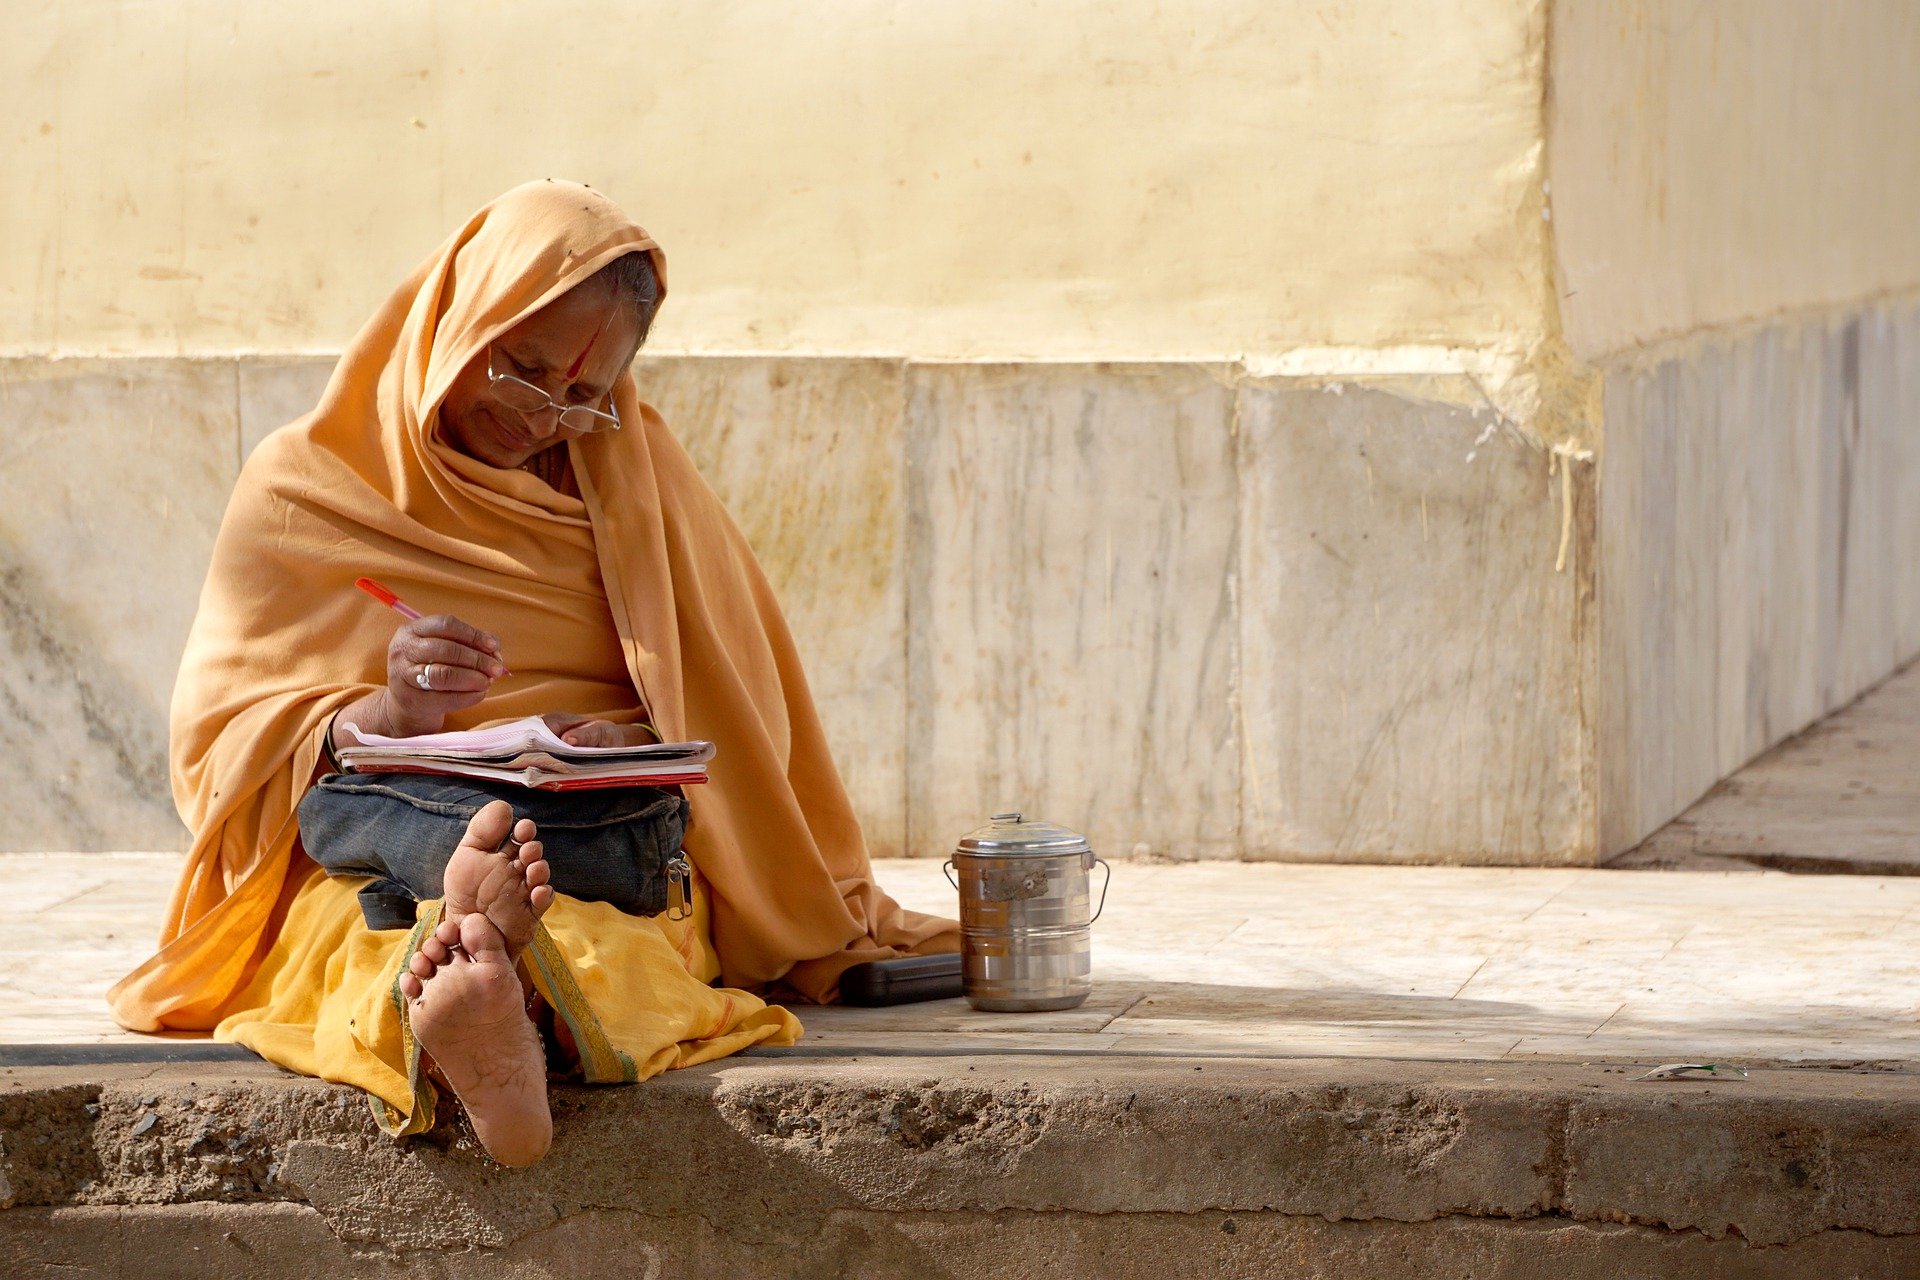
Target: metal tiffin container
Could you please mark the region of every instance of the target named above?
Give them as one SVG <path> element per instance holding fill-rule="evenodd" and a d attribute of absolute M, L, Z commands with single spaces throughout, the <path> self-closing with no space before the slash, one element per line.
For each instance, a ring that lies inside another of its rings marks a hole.
<path fill-rule="evenodd" d="M 963 976 L 966 999 L 977 1009 L 995 1011 L 1059 1010 L 1079 1006 L 1092 991 L 1090 926 L 1103 908 L 1112 867 L 1094 854 L 1085 835 L 1055 824 L 1027 821 L 1021 813 L 995 814 L 989 824 L 963 837 L 943 869 L 959 891 L 963 944 Z M 1089 912 L 1091 870 L 1096 863 L 1106 869 L 1099 905 Z"/>

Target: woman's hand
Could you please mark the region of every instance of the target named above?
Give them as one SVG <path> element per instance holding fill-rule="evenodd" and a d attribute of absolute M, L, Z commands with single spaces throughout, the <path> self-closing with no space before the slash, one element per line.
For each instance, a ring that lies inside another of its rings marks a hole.
<path fill-rule="evenodd" d="M 494 680 L 507 675 L 498 639 L 452 616 L 443 614 L 409 620 L 395 632 L 388 649 L 386 702 L 391 736 L 414 736 L 441 731 L 448 715 L 483 701 Z"/>
<path fill-rule="evenodd" d="M 571 745 L 586 747 L 621 747 L 647 745 L 658 741 L 657 736 L 644 725 L 621 725 L 605 720 L 568 713 L 550 713 L 542 717 L 549 729 Z"/>
<path fill-rule="evenodd" d="M 332 744 L 336 750 L 352 744 L 343 727 L 349 723 L 366 732 L 391 737 L 409 737 L 441 731 L 448 714 L 482 702 L 494 680 L 506 674 L 498 640 L 447 614 L 408 621 L 396 631 L 388 647 L 387 685 L 344 707 L 333 719 Z"/>

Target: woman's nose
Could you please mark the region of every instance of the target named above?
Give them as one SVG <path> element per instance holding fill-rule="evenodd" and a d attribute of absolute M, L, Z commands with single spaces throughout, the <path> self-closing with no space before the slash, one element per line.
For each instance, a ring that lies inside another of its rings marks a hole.
<path fill-rule="evenodd" d="M 556 433 L 559 425 L 560 410 L 557 406 L 550 404 L 544 408 L 522 415 L 535 439 L 543 439 Z"/>

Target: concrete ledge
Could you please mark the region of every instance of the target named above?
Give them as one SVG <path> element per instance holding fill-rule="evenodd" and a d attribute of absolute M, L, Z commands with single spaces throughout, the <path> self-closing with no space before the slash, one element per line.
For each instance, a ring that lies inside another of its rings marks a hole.
<path fill-rule="evenodd" d="M 1280 1258 L 1298 1275 L 1913 1275 L 1920 1266 L 1920 1078 L 1874 1070 L 1762 1070 L 1743 1082 L 1643 1083 L 1628 1065 L 1135 1059 L 1113 1054 L 1085 1061 L 1003 1055 L 936 1059 L 736 1059 L 625 1089 L 558 1089 L 556 1150 L 539 1168 L 514 1174 L 490 1166 L 450 1127 L 402 1150 L 379 1135 L 356 1093 L 255 1065 L 212 1063 L 13 1068 L 0 1073 L 0 1270 L 10 1275 L 285 1274 L 587 1274 L 619 1261 L 623 1274 L 821 1275 L 1267 1274 Z"/>
<path fill-rule="evenodd" d="M 1920 1269 L 1915 1242 L 1850 1231 L 1827 1232 L 1788 1248 L 1754 1248 L 1741 1241 L 1622 1225 L 1453 1217 L 1429 1223 L 1341 1222 L 1271 1213 L 1093 1215 L 1075 1212 L 927 1214 L 836 1211 L 823 1217 L 816 1235 L 768 1244 L 729 1237 L 701 1218 L 670 1218 L 619 1210 L 585 1211 L 500 1249 L 467 1251 L 369 1250 L 334 1237 L 321 1215 L 302 1205 L 194 1205 L 115 1210 L 77 1208 L 18 1210 L 0 1219 L 0 1264 L 21 1279 L 178 1275 L 207 1280 L 271 1280 L 278 1277 L 627 1277 L 644 1280 L 686 1275 L 742 1277 L 977 1277 L 983 1280 L 1110 1276 L 1286 1277 L 1290 1280 L 1354 1280 L 1358 1277 L 1529 1280 L 1674 1276 L 1697 1280 L 1803 1280 L 1807 1277 L 1906 1277 Z"/>

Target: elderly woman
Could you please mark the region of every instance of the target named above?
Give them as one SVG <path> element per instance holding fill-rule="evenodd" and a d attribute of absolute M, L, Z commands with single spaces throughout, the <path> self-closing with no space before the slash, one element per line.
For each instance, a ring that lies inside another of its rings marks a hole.
<path fill-rule="evenodd" d="M 220 532 L 172 704 L 172 785 L 195 842 L 163 927 L 162 949 L 112 990 L 114 1013 L 130 1029 L 211 1031 L 292 1070 L 362 1087 L 390 1133 L 428 1129 L 442 1087 L 456 1093 L 486 1149 L 507 1164 L 537 1160 L 551 1141 L 545 1082 L 549 1059 L 591 1082 L 629 1082 L 798 1034 L 796 1019 L 753 992 L 830 1001 L 847 966 L 896 954 L 955 950 L 953 923 L 904 911 L 874 885 L 864 841 L 831 758 L 781 611 L 742 536 L 627 372 L 666 291 L 659 246 L 601 194 L 552 180 L 519 187 L 480 211 L 403 284 L 351 342 L 314 413 L 269 436 L 247 461 Z M 353 727 L 400 737 L 532 716 L 589 746 L 702 737 L 718 744 L 710 785 L 691 789 L 692 915 L 677 921 L 556 894 L 539 834 L 500 803 L 482 809 L 446 865 L 444 898 L 421 902 L 412 928 L 370 928 L 353 879 L 324 875 L 303 850 L 295 811 Z M 403 625 L 352 587 L 360 574 L 376 577 L 430 615 Z"/>

